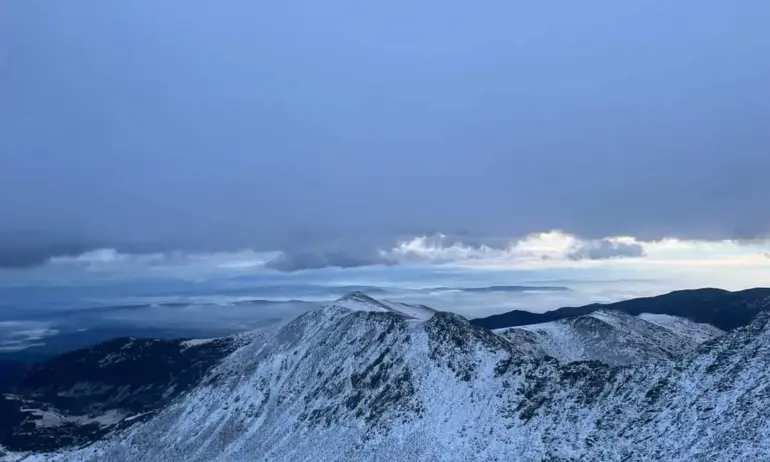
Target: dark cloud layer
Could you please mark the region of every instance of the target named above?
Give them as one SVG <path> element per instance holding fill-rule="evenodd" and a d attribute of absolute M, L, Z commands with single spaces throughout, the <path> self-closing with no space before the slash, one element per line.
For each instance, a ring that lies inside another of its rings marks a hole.
<path fill-rule="evenodd" d="M 599 240 L 585 243 L 570 253 L 568 254 L 568 258 L 575 260 L 598 260 L 618 258 L 641 257 L 645 255 L 643 247 L 637 243 L 630 243 L 614 242 L 606 240 Z"/>
<path fill-rule="evenodd" d="M 558 228 L 591 240 L 622 234 L 643 238 L 750 238 L 770 232 L 769 185 L 770 62 L 765 19 L 770 11 L 768 1 L 698 2 L 599 1 L 592 9 L 575 2 L 550 3 L 493 1 L 472 8 L 460 1 L 380 2 L 374 6 L 340 1 L 264 5 L 238 0 L 226 4 L 170 2 L 0 2 L 0 230 L 32 228 L 49 231 L 36 248 L 5 247 L 4 266 L 29 266 L 52 254 L 78 251 L 58 244 L 59 236 L 84 235 L 118 246 L 170 249 L 288 249 L 294 253 L 272 264 L 281 268 L 360 264 L 360 259 L 337 254 L 310 256 L 297 249 L 368 236 L 378 246 L 402 235 L 463 229 L 465 243 L 491 236 L 515 237 Z"/>
<path fill-rule="evenodd" d="M 38 266 L 44 264 L 51 256 L 58 255 L 76 255 L 84 250 L 73 247 L 59 247 L 45 243 L 41 243 L 41 245 L 33 248 L 15 249 L 17 248 L 0 248 L 0 268 L 28 268 Z"/>
<path fill-rule="evenodd" d="M 29 230 L 22 232 L 4 232 L 0 229 L 0 268 L 28 268 L 42 265 L 52 257 L 61 256 L 75 256 L 99 246 L 95 243 L 79 240 L 50 233 Z"/>
<path fill-rule="evenodd" d="M 345 268 L 350 268 L 374 265 L 391 265 L 396 263 L 372 252 L 367 255 L 355 255 L 349 252 L 339 250 L 323 251 L 290 251 L 284 252 L 274 259 L 266 263 L 265 268 L 288 272 L 317 269 L 330 267 Z"/>

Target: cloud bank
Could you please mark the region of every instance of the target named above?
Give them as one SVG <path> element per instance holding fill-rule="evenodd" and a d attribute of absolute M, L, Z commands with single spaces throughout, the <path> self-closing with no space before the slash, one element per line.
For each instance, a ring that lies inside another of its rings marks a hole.
<path fill-rule="evenodd" d="M 560 262 L 588 260 L 602 260 L 628 258 L 637 258 L 645 256 L 644 245 L 631 238 L 607 238 L 595 240 L 584 240 L 570 234 L 559 231 L 532 234 L 522 239 L 510 241 L 502 244 L 468 244 L 461 241 L 447 239 L 445 235 L 415 237 L 410 240 L 401 242 L 389 250 L 382 252 L 383 257 L 404 264 L 441 264 L 485 262 L 504 264 L 539 265 Z"/>
<path fill-rule="evenodd" d="M 586 240 L 560 230 L 533 234 L 520 239 L 485 239 L 473 241 L 466 238 L 441 234 L 414 237 L 383 245 L 343 247 L 308 246 L 283 251 L 259 252 L 249 249 L 227 252 L 184 252 L 127 253 L 112 249 L 96 249 L 79 254 L 49 257 L 36 268 L 5 268 L 5 280 L 23 279 L 25 274 L 40 276 L 41 280 L 49 276 L 67 277 L 85 274 L 95 278 L 130 277 L 169 277 L 196 280 L 222 275 L 237 275 L 308 272 L 330 269 L 350 269 L 364 267 L 410 267 L 508 269 L 567 268 L 575 267 L 619 265 L 692 265 L 697 268 L 706 265 L 745 265 L 755 267 L 767 266 L 770 253 L 770 240 L 736 240 L 704 241 L 669 239 L 645 241 L 625 236 Z"/>
<path fill-rule="evenodd" d="M 593 260 L 599 260 L 617 258 L 628 258 L 641 257 L 645 255 L 643 245 L 639 243 L 635 242 L 628 243 L 606 239 L 584 243 L 566 256 L 570 259 L 577 260 L 582 260 L 586 259 Z"/>
<path fill-rule="evenodd" d="M 0 321 L 0 353 L 13 352 L 18 351 L 32 347 L 45 345 L 44 340 L 45 338 L 57 335 L 59 331 L 50 327 L 47 323 L 31 321 Z"/>
<path fill-rule="evenodd" d="M 59 236 L 55 234 L 29 230 L 21 231 L 3 231 L 0 227 L 0 268 L 30 268 L 45 264 L 53 257 L 66 256 L 74 257 L 99 247 L 98 243 L 81 239 L 76 239 L 69 236 Z"/>
<path fill-rule="evenodd" d="M 290 250 L 282 252 L 275 258 L 265 263 L 265 268 L 285 272 L 330 268 L 352 268 L 375 265 L 392 265 L 398 263 L 384 255 L 371 250 L 359 253 L 348 250 L 318 250 L 314 251 L 300 250 Z"/>

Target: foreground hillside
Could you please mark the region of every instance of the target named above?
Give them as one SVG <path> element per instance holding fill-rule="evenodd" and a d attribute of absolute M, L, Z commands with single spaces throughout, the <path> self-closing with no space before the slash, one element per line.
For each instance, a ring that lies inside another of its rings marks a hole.
<path fill-rule="evenodd" d="M 566 362 L 522 353 L 517 344 L 452 314 L 419 311 L 419 317 L 359 297 L 302 316 L 274 331 L 255 334 L 210 370 L 199 384 L 145 421 L 125 428 L 88 447 L 42 455 L 29 455 L 23 460 L 94 461 L 193 461 L 228 460 L 303 461 L 308 460 L 455 461 L 460 460 L 589 461 L 695 460 L 757 461 L 770 454 L 770 418 L 764 410 L 770 406 L 770 314 L 762 310 L 752 323 L 706 342 L 681 358 L 617 367 L 594 361 Z"/>
<path fill-rule="evenodd" d="M 197 386 L 209 370 L 242 345 L 241 335 L 209 341 L 157 340 L 121 338 L 89 348 L 68 353 L 30 368 L 15 378 L 0 384 L 0 446 L 19 451 L 48 451 L 67 446 L 87 444 L 114 430 L 143 421 L 174 400 Z"/>

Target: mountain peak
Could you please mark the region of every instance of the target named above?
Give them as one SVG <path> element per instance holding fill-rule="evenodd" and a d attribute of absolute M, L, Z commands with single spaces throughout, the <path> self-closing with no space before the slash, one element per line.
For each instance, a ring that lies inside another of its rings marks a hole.
<path fill-rule="evenodd" d="M 356 311 L 378 311 L 392 313 L 402 316 L 408 319 L 419 320 L 429 320 L 437 311 L 422 305 L 414 305 L 386 300 L 378 300 L 360 291 L 353 291 L 336 300 L 331 306 L 340 307 Z"/>
<path fill-rule="evenodd" d="M 348 293 L 337 299 L 338 302 L 348 301 L 352 301 L 369 302 L 380 303 L 375 299 L 361 291 L 355 290 L 357 291 L 352 291 Z"/>
<path fill-rule="evenodd" d="M 341 306 L 349 309 L 371 311 L 392 311 L 392 308 L 385 303 L 367 295 L 363 292 L 359 291 L 353 291 L 341 297 L 334 302 L 333 305 Z"/>

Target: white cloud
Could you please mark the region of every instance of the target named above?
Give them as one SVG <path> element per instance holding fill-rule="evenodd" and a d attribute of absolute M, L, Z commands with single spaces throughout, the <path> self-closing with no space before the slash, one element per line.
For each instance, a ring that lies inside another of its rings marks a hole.
<path fill-rule="evenodd" d="M 630 236 L 611 236 L 596 240 L 585 240 L 566 232 L 556 230 L 532 234 L 516 240 L 469 242 L 439 234 L 406 239 L 385 250 L 361 252 L 350 255 L 323 254 L 321 259 L 311 259 L 312 266 L 303 260 L 288 269 L 322 269 L 323 265 L 348 267 L 384 264 L 487 270 L 531 270 L 550 269 L 569 271 L 589 268 L 620 272 L 635 277 L 666 277 L 667 272 L 677 272 L 687 277 L 711 271 L 710 279 L 717 282 L 730 279 L 737 282 L 742 277 L 737 270 L 752 269 L 745 278 L 759 285 L 770 285 L 770 241 L 700 241 L 673 239 L 643 241 Z M 176 252 L 133 254 L 122 253 L 112 249 L 99 249 L 76 256 L 52 258 L 42 267 L 3 274 L 3 285 L 32 282 L 76 284 L 85 279 L 174 278 L 196 281 L 202 281 L 243 274 L 259 275 L 276 271 L 276 261 L 294 255 L 292 262 L 298 262 L 295 254 L 280 252 L 258 252 L 248 249 L 231 252 Z M 731 268 L 729 275 L 725 268 Z"/>
<path fill-rule="evenodd" d="M 657 241 L 641 241 L 629 236 L 613 236 L 595 240 L 584 240 L 559 230 L 530 235 L 502 246 L 471 245 L 460 242 L 447 242 L 444 236 L 423 236 L 401 242 L 390 250 L 383 252 L 383 256 L 401 264 L 437 264 L 496 269 L 559 267 L 578 267 L 588 265 L 662 265 L 767 266 L 770 241 L 743 242 L 734 240 L 712 241 L 699 241 L 672 239 L 665 239 Z"/>
<path fill-rule="evenodd" d="M 177 251 L 161 253 L 122 253 L 112 249 L 98 249 L 75 256 L 54 257 L 49 260 L 49 267 L 79 269 L 89 273 L 95 273 L 105 275 L 129 276 L 149 274 L 159 276 L 173 276 L 190 277 L 203 276 L 216 272 L 236 272 L 262 268 L 269 261 L 277 256 L 281 252 L 258 252 L 248 249 L 230 252 L 202 252 L 194 253 Z"/>
<path fill-rule="evenodd" d="M 591 241 L 583 243 L 567 255 L 569 259 L 578 260 L 599 260 L 621 258 L 630 258 L 641 257 L 645 255 L 644 249 L 641 244 L 634 242 L 625 242 L 614 239 L 600 239 L 602 240 Z"/>
<path fill-rule="evenodd" d="M 384 257 L 403 264 L 452 264 L 464 266 L 511 267 L 540 267 L 544 265 L 578 264 L 575 260 L 608 258 L 612 256 L 640 256 L 630 252 L 609 252 L 615 250 L 638 246 L 637 242 L 627 242 L 627 238 L 612 238 L 596 241 L 585 241 L 563 231 L 551 231 L 528 235 L 522 239 L 510 242 L 503 246 L 471 245 L 456 241 L 448 243 L 445 236 L 424 236 L 401 242 L 391 249 L 382 253 Z"/>
<path fill-rule="evenodd" d="M 740 241 L 733 240 L 709 241 L 666 239 L 655 241 L 644 241 L 628 236 L 617 236 L 596 240 L 584 240 L 564 232 L 553 231 L 531 235 L 503 246 L 474 246 L 456 242 L 442 246 L 441 240 L 417 238 L 400 243 L 387 253 L 388 257 L 402 263 L 430 265 L 434 264 L 480 271 L 519 272 L 536 272 L 561 278 L 592 278 L 599 274 L 608 279 L 647 279 L 667 282 L 669 290 L 710 286 L 733 290 L 770 285 L 770 240 Z"/>
<path fill-rule="evenodd" d="M 400 242 L 394 247 L 386 251 L 382 251 L 381 255 L 386 259 L 403 264 L 443 264 L 485 259 L 491 259 L 504 257 L 506 253 L 505 249 L 494 248 L 486 245 L 473 246 L 460 242 L 447 243 L 445 235 L 440 234 L 435 236 L 420 236 Z"/>
<path fill-rule="evenodd" d="M 702 241 L 671 239 L 664 239 L 659 241 L 647 242 L 641 242 L 647 256 L 644 260 L 648 263 L 675 265 L 695 265 L 700 266 L 704 265 L 725 266 L 749 266 L 768 265 L 767 259 L 763 259 L 763 253 L 770 249 L 770 241 L 758 241 L 749 243 L 733 240 L 711 241 Z"/>
<path fill-rule="evenodd" d="M 51 328 L 48 324 L 40 322 L 30 321 L 0 321 L 0 352 L 10 352 L 17 351 L 45 344 L 39 341 L 55 335 L 60 331 Z"/>

